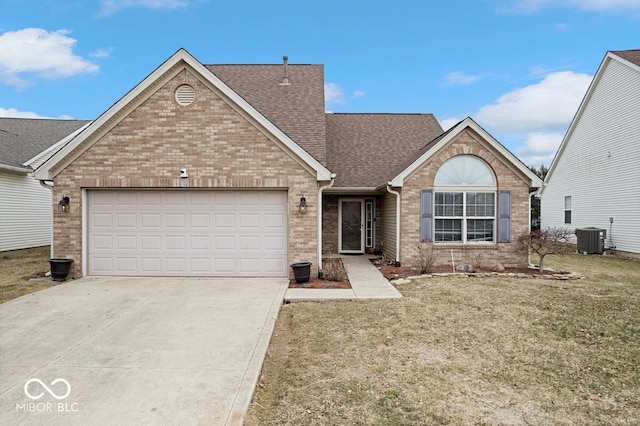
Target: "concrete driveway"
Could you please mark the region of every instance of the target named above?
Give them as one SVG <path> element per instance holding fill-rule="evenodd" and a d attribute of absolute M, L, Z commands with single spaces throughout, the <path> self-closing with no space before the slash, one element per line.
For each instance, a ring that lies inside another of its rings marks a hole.
<path fill-rule="evenodd" d="M 89 277 L 34 293 L 0 305 L 0 425 L 114 425 L 135 424 L 158 425 L 239 425 L 252 396 L 287 285 L 288 279 L 136 278 Z"/>

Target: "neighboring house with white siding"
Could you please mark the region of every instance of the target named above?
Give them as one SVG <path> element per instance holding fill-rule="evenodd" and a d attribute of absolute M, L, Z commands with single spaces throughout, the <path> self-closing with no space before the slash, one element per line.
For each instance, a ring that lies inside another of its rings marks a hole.
<path fill-rule="evenodd" d="M 590 227 L 605 229 L 607 233 L 605 245 L 625 254 L 640 255 L 640 50 L 628 50 L 607 52 L 571 124 L 553 161 L 539 194 L 541 198 L 541 227 L 585 228 Z"/>
<path fill-rule="evenodd" d="M 52 190 L 43 186 L 29 174 L 55 152 L 55 146 L 67 137 L 85 126 L 89 122 L 78 120 L 28 119 L 22 118 L 0 118 L 0 252 L 47 245 L 51 244 L 52 226 Z"/>

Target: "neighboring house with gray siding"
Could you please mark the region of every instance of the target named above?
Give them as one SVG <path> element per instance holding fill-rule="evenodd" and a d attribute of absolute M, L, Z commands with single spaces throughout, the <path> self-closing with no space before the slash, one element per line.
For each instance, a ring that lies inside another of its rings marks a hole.
<path fill-rule="evenodd" d="M 52 190 L 44 187 L 36 180 L 29 176 L 39 164 L 46 159 L 46 153 L 58 142 L 85 125 L 88 121 L 74 120 L 32 119 L 20 118 L 0 118 L 0 252 L 47 245 L 51 244 L 52 230 Z"/>
<path fill-rule="evenodd" d="M 605 229 L 607 233 L 606 246 L 613 246 L 621 253 L 640 255 L 640 50 L 608 51 L 607 52 L 556 154 L 539 194 L 541 198 L 541 227 L 583 228 L 592 227 Z"/>

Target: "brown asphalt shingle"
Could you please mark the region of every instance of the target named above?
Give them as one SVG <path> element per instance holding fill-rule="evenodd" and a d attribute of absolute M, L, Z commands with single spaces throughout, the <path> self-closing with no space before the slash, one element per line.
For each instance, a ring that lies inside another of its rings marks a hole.
<path fill-rule="evenodd" d="M 336 114 L 326 114 L 328 168 L 337 175 L 334 187 L 376 187 L 387 182 L 417 158 L 422 148 L 443 133 L 443 129 L 432 114 Z"/>
<path fill-rule="evenodd" d="M 326 165 L 327 155 L 326 148 L 324 90 L 324 65 L 308 65 L 288 64 L 289 85 L 281 85 L 284 74 L 283 64 L 278 65 L 206 65 L 207 68 L 294 141 L 320 162 Z"/>
<path fill-rule="evenodd" d="M 636 65 L 640 66 L 640 50 L 627 50 L 623 51 L 612 51 L 610 52 L 626 60 L 635 64 Z"/>

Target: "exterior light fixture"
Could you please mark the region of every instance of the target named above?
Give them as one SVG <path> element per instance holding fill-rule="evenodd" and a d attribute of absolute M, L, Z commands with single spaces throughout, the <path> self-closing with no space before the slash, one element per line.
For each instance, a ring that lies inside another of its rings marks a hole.
<path fill-rule="evenodd" d="M 68 196 L 63 196 L 59 202 L 58 205 L 58 211 L 64 213 L 69 212 L 70 200 Z"/>
<path fill-rule="evenodd" d="M 299 207 L 299 212 L 303 214 L 307 212 L 307 206 L 306 199 L 303 195 L 300 199 L 300 203 L 298 207 Z"/>

